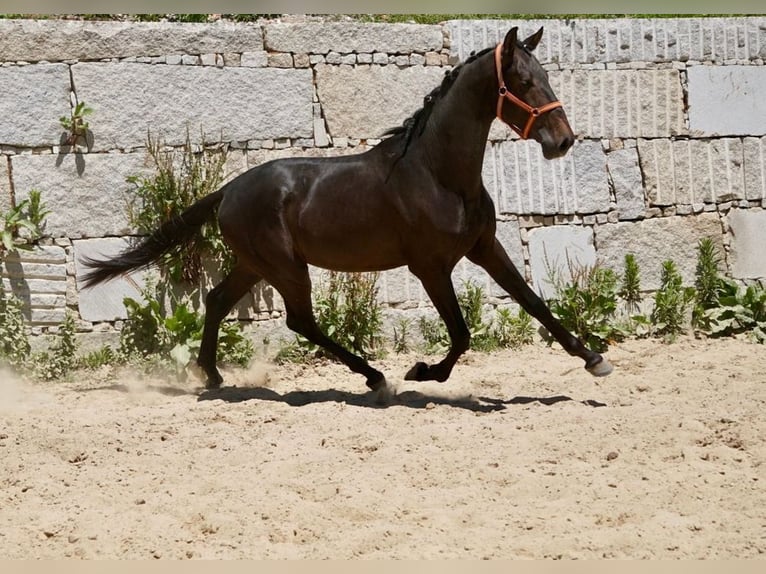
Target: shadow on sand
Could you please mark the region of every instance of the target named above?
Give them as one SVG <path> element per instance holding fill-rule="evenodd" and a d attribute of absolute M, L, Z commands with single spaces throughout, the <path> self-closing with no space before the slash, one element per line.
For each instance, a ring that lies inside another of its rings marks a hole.
<path fill-rule="evenodd" d="M 421 393 L 417 391 L 404 391 L 394 396 L 389 404 L 382 405 L 376 402 L 374 392 L 354 393 L 333 389 L 314 391 L 293 391 L 282 394 L 264 387 L 223 387 L 219 389 L 210 389 L 202 391 L 198 396 L 198 401 L 220 400 L 233 403 L 256 400 L 281 402 L 295 407 L 328 402 L 343 403 L 352 406 L 375 408 L 386 408 L 390 406 L 401 406 L 418 409 L 423 409 L 430 405 L 444 405 L 476 412 L 489 412 L 505 410 L 508 405 L 526 404 L 537 402 L 548 406 L 565 401 L 574 401 L 571 397 L 560 395 L 549 397 L 534 397 L 518 396 L 507 400 L 482 397 L 450 397 Z M 607 405 L 594 400 L 579 401 L 590 407 L 601 407 Z"/>

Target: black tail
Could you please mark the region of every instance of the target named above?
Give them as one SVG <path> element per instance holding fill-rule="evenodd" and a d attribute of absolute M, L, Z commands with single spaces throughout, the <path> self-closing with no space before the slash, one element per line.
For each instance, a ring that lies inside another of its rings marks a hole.
<path fill-rule="evenodd" d="M 83 286 L 90 287 L 130 271 L 148 267 L 166 254 L 190 241 L 198 231 L 200 227 L 216 213 L 215 208 L 223 198 L 223 187 L 199 200 L 179 215 L 167 221 L 135 247 L 127 250 L 108 260 L 83 259 L 84 266 L 92 269 L 83 276 Z"/>

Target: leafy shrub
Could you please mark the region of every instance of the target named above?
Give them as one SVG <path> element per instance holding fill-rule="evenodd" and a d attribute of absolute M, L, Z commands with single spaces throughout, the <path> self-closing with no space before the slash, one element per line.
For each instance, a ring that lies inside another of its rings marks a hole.
<path fill-rule="evenodd" d="M 410 351 L 409 332 L 412 322 L 410 318 L 400 318 L 397 322 L 393 329 L 393 351 L 398 354 L 402 353 L 406 353 Z"/>
<path fill-rule="evenodd" d="M 179 162 L 174 150 L 165 150 L 159 139 L 154 140 L 148 135 L 147 144 L 148 152 L 155 165 L 156 171 L 149 177 L 131 176 L 126 179 L 134 185 L 136 200 L 129 206 L 128 217 L 131 224 L 145 234 L 153 231 L 170 218 L 179 214 L 198 200 L 218 189 L 223 180 L 226 151 L 219 147 L 201 147 L 197 152 L 187 131 L 186 139 Z M 232 268 L 233 256 L 223 240 L 216 219 L 203 225 L 200 235 L 196 235 L 193 241 L 178 250 L 165 255 L 159 266 L 163 274 L 176 283 L 185 282 L 196 287 L 202 276 L 202 259 L 208 255 L 225 274 Z"/>
<path fill-rule="evenodd" d="M 757 341 L 761 343 L 766 343 L 766 290 L 761 284 L 754 284 L 744 288 L 732 280 L 721 278 L 718 298 L 715 306 L 705 309 L 702 313 L 702 319 L 699 323 L 703 326 L 703 331 L 712 336 L 725 336 L 747 332 Z"/>
<path fill-rule="evenodd" d="M 708 237 L 699 240 L 697 251 L 697 263 L 695 273 L 695 285 L 696 293 L 692 316 L 692 325 L 703 330 L 709 328 L 708 322 L 709 316 L 704 312 L 719 305 L 719 300 L 726 286 L 719 273 L 720 259 L 712 239 Z"/>
<path fill-rule="evenodd" d="M 30 345 L 22 309 L 22 304 L 19 299 L 11 294 L 7 294 L 0 280 L 0 360 L 8 362 L 12 367 L 21 367 L 30 355 Z"/>
<path fill-rule="evenodd" d="M 501 348 L 516 348 L 532 342 L 534 335 L 534 329 L 531 317 L 521 309 L 515 317 L 509 309 L 500 308 L 495 312 L 495 316 L 486 321 L 483 312 L 484 293 L 482 287 L 471 281 L 466 281 L 457 296 L 464 319 L 471 335 L 471 349 L 482 352 L 487 352 Z M 442 320 L 423 317 L 419 318 L 419 328 L 425 344 L 425 351 L 430 354 L 442 354 L 448 350 L 451 343 L 447 329 Z"/>
<path fill-rule="evenodd" d="M 6 253 L 18 247 L 24 248 L 41 237 L 43 232 L 44 221 L 49 213 L 42 202 L 40 191 L 34 189 L 29 192 L 29 197 L 23 200 L 6 212 L 0 212 L 0 263 Z M 26 232 L 23 243 L 16 241 L 20 234 Z"/>
<path fill-rule="evenodd" d="M 673 260 L 667 260 L 662 263 L 661 280 L 661 285 L 654 298 L 654 307 L 650 318 L 656 334 L 663 335 L 669 340 L 673 340 L 683 329 L 686 319 L 686 312 L 695 295 L 695 288 L 682 286 L 682 278 Z"/>
<path fill-rule="evenodd" d="M 596 265 L 591 266 L 574 264 L 570 260 L 568 264 L 570 277 L 567 281 L 549 269 L 549 278 L 555 289 L 555 296 L 549 303 L 551 311 L 568 330 L 577 336 L 588 346 L 599 352 L 606 350 L 610 341 L 623 339 L 624 333 L 613 321 L 617 307 L 617 276 L 613 270 Z"/>
<path fill-rule="evenodd" d="M 31 367 L 36 377 L 48 381 L 62 378 L 75 368 L 78 363 L 76 355 L 75 322 L 73 316 L 67 312 L 66 318 L 61 325 L 53 343 L 47 351 L 36 353 L 31 357 Z"/>
<path fill-rule="evenodd" d="M 378 291 L 377 282 L 379 273 L 345 273 L 330 271 L 325 285 L 321 283 L 315 291 L 313 307 L 317 324 L 323 333 L 345 348 L 367 359 L 374 358 L 381 352 L 382 312 L 377 296 Z M 295 341 L 280 350 L 277 356 L 278 362 L 301 362 L 313 357 L 326 355 L 323 349 L 312 343 L 300 335 L 296 335 Z"/>
<path fill-rule="evenodd" d="M 188 301 L 180 301 L 171 297 L 170 312 L 166 311 L 161 303 L 162 291 L 158 287 L 153 295 L 150 288 L 144 291 L 144 301 L 140 302 L 126 296 L 124 302 L 128 316 L 120 333 L 120 355 L 127 360 L 137 357 L 142 358 L 152 357 L 161 361 L 173 364 L 179 374 L 183 373 L 199 349 L 201 342 L 204 323 L 204 316 L 192 309 Z M 246 367 L 253 355 L 252 341 L 243 334 L 239 323 L 230 323 L 223 321 L 219 329 L 218 358 L 222 362 Z"/>

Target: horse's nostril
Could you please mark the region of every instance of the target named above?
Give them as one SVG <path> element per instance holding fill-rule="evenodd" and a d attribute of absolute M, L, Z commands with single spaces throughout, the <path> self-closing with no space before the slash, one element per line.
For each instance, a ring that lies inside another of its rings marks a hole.
<path fill-rule="evenodd" d="M 564 153 L 572 146 L 574 142 L 574 138 L 570 137 L 567 137 L 563 138 L 560 144 L 559 148 L 562 153 Z"/>

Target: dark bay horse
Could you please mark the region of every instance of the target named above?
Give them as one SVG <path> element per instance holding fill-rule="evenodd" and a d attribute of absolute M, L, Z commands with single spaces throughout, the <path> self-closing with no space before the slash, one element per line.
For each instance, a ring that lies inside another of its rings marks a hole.
<path fill-rule="evenodd" d="M 205 222 L 217 215 L 222 235 L 237 257 L 233 270 L 207 295 L 204 331 L 197 362 L 207 376 L 206 387 L 218 388 L 223 380 L 216 366 L 218 326 L 240 298 L 260 280 L 268 281 L 284 298 L 287 327 L 335 355 L 353 371 L 364 375 L 369 387 L 383 396 L 390 390 L 382 373 L 326 336 L 316 325 L 313 313 L 308 265 L 346 272 L 376 271 L 405 266 L 418 277 L 447 327 L 452 344 L 445 358 L 436 364 L 416 363 L 406 375 L 405 379 L 446 381 L 459 357 L 468 349 L 470 336 L 451 282 L 451 271 L 463 256 L 484 268 L 496 282 L 547 329 L 569 354 L 583 358 L 587 370 L 597 377 L 609 374 L 613 368 L 601 355 L 589 349 L 561 325 L 515 267 L 496 237 L 495 207 L 481 180 L 483 157 L 491 123 L 497 116 L 524 138 L 531 137 L 539 143 L 547 160 L 565 155 L 575 140 L 567 119 L 548 82 L 547 74 L 532 54 L 542 35 L 543 29 L 520 42 L 514 26 L 498 46 L 478 52 L 446 74 L 443 82 L 424 99 L 424 106 L 370 150 L 357 155 L 326 158 L 288 158 L 268 162 L 248 170 L 165 223 L 136 246 L 107 261 L 88 260 L 87 287 L 135 269 L 148 267 L 164 254 L 191 240 Z"/>

